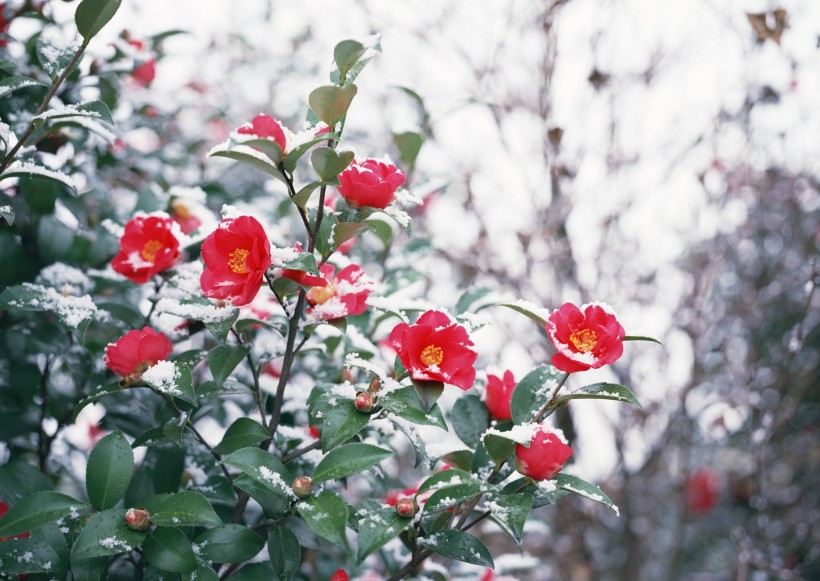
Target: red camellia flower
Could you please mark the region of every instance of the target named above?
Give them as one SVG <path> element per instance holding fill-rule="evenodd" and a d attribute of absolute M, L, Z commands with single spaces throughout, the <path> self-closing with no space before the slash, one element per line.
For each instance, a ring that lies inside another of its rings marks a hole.
<path fill-rule="evenodd" d="M 705 514 L 711 511 L 715 506 L 722 489 L 722 482 L 720 476 L 714 471 L 710 469 L 701 469 L 692 473 L 686 481 L 684 489 L 684 501 L 689 511 L 696 514 Z"/>
<path fill-rule="evenodd" d="M 229 300 L 236 306 L 248 305 L 255 297 L 263 283 L 263 277 L 271 262 L 269 241 L 261 224 L 251 216 L 223 219 L 214 232 L 202 243 L 202 257 L 206 267 L 201 276 L 200 282 L 204 295 L 208 297 Z"/>
<path fill-rule="evenodd" d="M 349 577 L 347 573 L 342 569 L 338 569 L 330 579 L 330 581 L 349 581 Z"/>
<path fill-rule="evenodd" d="M 373 289 L 373 281 L 366 277 L 364 271 L 358 266 L 354 264 L 349 265 L 334 276 L 335 269 L 332 265 L 326 264 L 319 269 L 327 284 L 323 286 L 315 286 L 308 291 L 307 299 L 311 306 L 307 311 L 309 321 L 315 322 L 338 319 L 343 317 L 362 314 L 366 309 L 366 299 Z"/>
<path fill-rule="evenodd" d="M 396 191 L 405 181 L 404 173 L 391 164 L 387 164 L 373 159 L 367 159 L 361 162 L 354 162 L 338 176 L 340 184 L 338 188 L 341 195 L 351 207 L 356 208 L 363 206 L 378 208 L 384 208 L 393 201 Z"/>
<path fill-rule="evenodd" d="M 323 287 L 328 285 L 328 281 L 325 277 L 311 275 L 304 271 L 281 268 L 277 268 L 275 271 L 275 276 L 280 277 L 287 278 L 296 282 L 304 286 L 318 286 Z M 302 246 L 299 242 L 295 242 L 293 250 L 297 252 L 303 252 Z"/>
<path fill-rule="evenodd" d="M 136 67 L 132 72 L 132 76 L 138 83 L 144 87 L 149 87 L 156 75 L 156 60 L 153 58 L 150 59 Z"/>
<path fill-rule="evenodd" d="M 171 202 L 172 218 L 179 225 L 182 232 L 187 235 L 197 230 L 202 225 L 202 220 L 192 213 L 189 207 L 184 201 L 178 199 Z"/>
<path fill-rule="evenodd" d="M 260 114 L 254 117 L 252 121 L 238 128 L 236 133 L 273 140 L 281 148 L 284 157 L 287 147 L 287 139 L 284 127 L 281 123 L 268 115 L 264 114 Z"/>
<path fill-rule="evenodd" d="M 530 442 L 529 448 L 521 444 L 516 445 L 516 471 L 535 480 L 546 480 L 555 476 L 562 468 L 564 463 L 572 456 L 573 452 L 560 435 L 541 425 L 537 429 Z"/>
<path fill-rule="evenodd" d="M 140 330 L 132 330 L 115 342 L 107 345 L 105 349 L 104 359 L 106 366 L 114 372 L 132 381 L 139 380 L 144 371 L 159 361 L 166 360 L 173 348 L 172 342 L 163 334 L 157 332 L 147 326 Z"/>
<path fill-rule="evenodd" d="M 174 222 L 167 214 L 157 213 L 149 215 L 138 216 L 126 223 L 123 235 L 120 240 L 120 251 L 112 260 L 112 269 L 139 284 L 145 283 L 156 274 L 173 266 L 180 256 L 179 242 L 173 232 Z"/>
<path fill-rule="evenodd" d="M 550 315 L 546 329 L 557 352 L 552 358 L 552 365 L 562 371 L 569 373 L 587 370 L 591 368 L 598 368 L 615 361 L 622 355 L 623 349 L 624 329 L 608 306 L 600 304 L 585 305 L 580 308 L 571 303 L 566 303 Z"/>
<path fill-rule="evenodd" d="M 421 315 L 414 325 L 402 323 L 395 327 L 389 337 L 389 341 L 413 379 L 424 381 L 440 381 L 454 385 L 463 390 L 468 390 L 474 383 L 476 372 L 473 366 L 478 355 L 472 348 L 473 344 L 465 328 L 451 320 L 447 314 L 439 311 L 428 311 Z"/>
<path fill-rule="evenodd" d="M 511 398 L 516 385 L 513 373 L 508 370 L 503 373 L 503 379 L 493 374 L 488 374 L 487 378 L 486 395 L 485 404 L 491 416 L 497 420 L 506 420 L 511 419 Z"/>

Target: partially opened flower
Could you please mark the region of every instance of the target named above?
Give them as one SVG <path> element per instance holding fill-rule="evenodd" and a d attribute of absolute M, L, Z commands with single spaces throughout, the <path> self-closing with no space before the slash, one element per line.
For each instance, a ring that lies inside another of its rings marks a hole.
<path fill-rule="evenodd" d="M 550 479 L 562 469 L 564 463 L 572 456 L 573 452 L 561 435 L 541 425 L 535 432 L 528 447 L 518 443 L 515 450 L 516 460 L 516 471 L 535 480 L 545 480 Z"/>
<path fill-rule="evenodd" d="M 173 231 L 175 223 L 167 214 L 158 213 L 137 216 L 125 224 L 123 235 L 120 240 L 120 251 L 112 260 L 112 269 L 137 283 L 143 284 L 159 273 L 173 266 L 180 257 L 179 242 Z"/>
<path fill-rule="evenodd" d="M 332 320 L 364 313 L 367 307 L 366 302 L 367 297 L 373 290 L 374 282 L 365 275 L 364 270 L 354 264 L 349 265 L 336 274 L 333 265 L 325 264 L 320 268 L 320 272 L 328 283 L 323 286 L 315 286 L 308 291 L 307 299 L 311 306 L 307 311 L 309 321 Z"/>
<path fill-rule="evenodd" d="M 413 326 L 402 322 L 394 328 L 389 337 L 390 344 L 396 351 L 402 363 L 413 379 L 423 381 L 438 381 L 454 385 L 465 391 L 473 385 L 476 374 L 474 366 L 478 354 L 472 348 L 473 344 L 466 329 L 454 321 L 444 312 L 431 310 L 422 314 Z"/>
<path fill-rule="evenodd" d="M 367 159 L 360 162 L 355 161 L 338 176 L 340 184 L 338 188 L 340 194 L 351 207 L 355 208 L 366 206 L 383 209 L 393 201 L 396 191 L 405 181 L 404 173 L 391 164 L 387 164 L 374 159 Z"/>
<path fill-rule="evenodd" d="M 104 360 L 107 367 L 117 374 L 122 376 L 126 382 L 138 381 L 141 377 L 143 372 L 160 361 L 166 360 L 173 349 L 173 343 L 163 334 L 157 332 L 147 326 L 140 330 L 131 330 L 115 342 L 107 345 L 105 349 Z"/>
<path fill-rule="evenodd" d="M 206 267 L 199 279 L 204 296 L 227 300 L 238 306 L 246 305 L 253 300 L 263 283 L 264 274 L 271 263 L 270 252 L 270 243 L 262 226 L 255 218 L 248 216 L 222 219 L 215 231 L 202 244 L 202 257 Z"/>
<path fill-rule="evenodd" d="M 282 123 L 268 115 L 264 114 L 259 114 L 253 118 L 251 122 L 245 124 L 237 129 L 237 133 L 244 135 L 253 136 L 274 141 L 281 148 L 283 157 L 287 151 L 288 141 L 286 133 L 287 130 Z"/>
<path fill-rule="evenodd" d="M 497 420 L 506 420 L 511 419 L 511 398 L 516 385 L 513 373 L 508 370 L 503 373 L 503 378 L 493 374 L 488 374 L 487 379 L 485 404 L 491 416 Z"/>
<path fill-rule="evenodd" d="M 546 329 L 557 352 L 552 358 L 552 365 L 562 371 L 569 373 L 598 368 L 615 361 L 623 354 L 624 329 L 608 306 L 596 303 L 585 305 L 580 308 L 571 303 L 566 303 L 550 315 Z"/>

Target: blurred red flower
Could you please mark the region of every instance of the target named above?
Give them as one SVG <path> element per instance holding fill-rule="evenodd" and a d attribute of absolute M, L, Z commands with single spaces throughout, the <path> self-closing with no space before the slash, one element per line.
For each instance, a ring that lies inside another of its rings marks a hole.
<path fill-rule="evenodd" d="M 123 235 L 120 239 L 120 251 L 112 260 L 112 269 L 139 284 L 146 283 L 150 278 L 174 265 L 180 256 L 179 242 L 173 232 L 174 221 L 165 214 L 158 213 L 144 216 L 137 216 L 126 223 Z"/>
<path fill-rule="evenodd" d="M 363 206 L 378 208 L 384 208 L 393 201 L 396 191 L 405 181 L 405 174 L 393 165 L 380 162 L 374 159 L 367 159 L 361 162 L 354 162 L 339 175 L 340 185 L 338 189 L 341 195 L 351 207 L 356 208 Z"/>
<path fill-rule="evenodd" d="M 363 314 L 367 308 L 366 300 L 373 288 L 373 282 L 365 276 L 364 270 L 354 264 L 349 265 L 335 275 L 335 267 L 329 264 L 325 264 L 319 270 L 327 284 L 321 286 L 314 286 L 307 292 L 307 299 L 311 306 L 306 312 L 311 321 L 333 320 L 348 316 Z"/>
<path fill-rule="evenodd" d="M 107 367 L 119 375 L 134 380 L 138 380 L 146 369 L 159 361 L 166 360 L 173 349 L 173 344 L 164 334 L 156 332 L 151 328 L 146 326 L 141 330 L 131 330 L 115 342 L 107 345 L 105 349 L 104 360 Z"/>
<path fill-rule="evenodd" d="M 448 315 L 440 311 L 431 311 L 423 313 L 414 325 L 403 323 L 396 326 L 390 334 L 389 341 L 413 379 L 423 381 L 440 381 L 454 385 L 466 391 L 474 384 L 476 372 L 473 366 L 478 354 L 472 349 L 473 343 L 464 327 L 451 320 Z"/>
<path fill-rule="evenodd" d="M 552 478 L 562 469 L 563 465 L 572 455 L 573 451 L 557 433 L 551 431 L 543 425 L 538 427 L 530 442 L 529 448 L 521 444 L 516 444 L 516 471 L 535 480 L 546 480 Z"/>
<path fill-rule="evenodd" d="M 238 306 L 247 305 L 253 300 L 263 283 L 263 277 L 271 262 L 269 241 L 263 227 L 255 218 L 248 216 L 223 219 L 214 232 L 202 243 L 202 257 L 206 267 L 199 279 L 204 296 L 228 300 Z"/>
<path fill-rule="evenodd" d="M 485 404 L 491 416 L 497 420 L 506 420 L 511 419 L 511 398 L 516 385 L 515 379 L 513 373 L 508 370 L 503 373 L 503 379 L 493 374 L 488 374 L 487 379 Z"/>
<path fill-rule="evenodd" d="M 552 358 L 552 365 L 562 371 L 569 373 L 583 371 L 593 368 L 598 368 L 615 361 L 623 354 L 623 339 L 625 335 L 624 329 L 607 306 L 599 304 L 589 304 L 580 308 L 571 303 L 566 303 L 550 315 L 546 329 L 557 352 Z"/>
<path fill-rule="evenodd" d="M 349 581 L 349 577 L 347 573 L 342 569 L 338 569 L 330 579 L 330 581 Z"/>
<path fill-rule="evenodd" d="M 138 83 L 144 87 L 149 87 L 155 78 L 156 72 L 156 61 L 153 57 L 137 66 L 132 72 L 132 76 Z"/>
<path fill-rule="evenodd" d="M 709 512 L 716 506 L 718 498 L 722 490 L 722 480 L 719 474 L 713 470 L 707 468 L 703 468 L 696 471 L 691 474 L 686 481 L 684 488 L 684 501 L 688 510 L 696 514 L 705 514 Z"/>
<path fill-rule="evenodd" d="M 182 232 L 187 235 L 197 230 L 202 223 L 202 220 L 193 214 L 190 210 L 188 206 L 184 201 L 178 199 L 171 202 L 172 216 L 173 220 L 179 225 Z"/>

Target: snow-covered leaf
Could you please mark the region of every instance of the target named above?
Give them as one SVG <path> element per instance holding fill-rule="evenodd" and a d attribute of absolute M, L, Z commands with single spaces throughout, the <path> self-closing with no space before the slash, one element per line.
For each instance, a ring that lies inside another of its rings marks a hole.
<path fill-rule="evenodd" d="M 100 319 L 104 318 L 89 295 L 77 296 L 64 294 L 53 288 L 30 283 L 23 284 L 7 288 L 0 295 L 0 308 L 7 308 L 12 310 L 42 312 L 55 312 L 63 324 L 72 329 L 77 329 L 95 319 Z"/>
<path fill-rule="evenodd" d="M 183 363 L 170 361 L 160 361 L 142 374 L 142 380 L 159 392 L 187 402 L 197 407 L 197 397 L 192 386 L 192 376 L 190 368 Z"/>
<path fill-rule="evenodd" d="M 399 516 L 394 507 L 388 506 L 374 500 L 365 500 L 358 511 L 359 521 L 359 528 L 357 558 L 359 564 L 369 555 L 383 546 L 402 532 L 413 522 L 413 518 Z"/>
<path fill-rule="evenodd" d="M 13 75 L 0 81 L 0 98 L 4 97 L 16 90 L 33 86 L 40 86 L 44 87 L 47 86 L 45 83 L 28 77 L 17 75 Z"/>
<path fill-rule="evenodd" d="M 0 206 L 0 218 L 6 221 L 9 225 L 13 224 L 15 217 L 15 213 L 12 207 L 8 205 L 3 205 L 5 206 Z"/>
<path fill-rule="evenodd" d="M 612 510 L 619 515 L 619 509 L 605 493 L 595 485 L 575 476 L 559 473 L 553 479 L 558 488 L 570 492 L 597 502 Z"/>
<path fill-rule="evenodd" d="M 564 402 L 575 399 L 600 399 L 626 402 L 631 404 L 640 409 L 642 409 L 640 402 L 632 391 L 625 386 L 617 384 L 607 383 L 597 383 L 582 387 L 570 393 L 559 396 L 555 401 L 554 406 L 556 407 Z"/>
<path fill-rule="evenodd" d="M 72 194 L 76 195 L 77 191 L 73 180 L 67 175 L 59 171 L 50 169 L 29 161 L 14 161 L 0 176 L 0 181 L 4 179 L 13 177 L 32 178 L 42 178 L 57 182 L 67 187 Z"/>
<path fill-rule="evenodd" d="M 111 113 L 107 105 L 103 102 L 98 100 L 84 102 L 76 105 L 69 105 L 57 108 L 50 109 L 33 118 L 42 121 L 78 117 L 82 117 L 96 119 L 107 123 L 113 125 L 114 123 Z"/>

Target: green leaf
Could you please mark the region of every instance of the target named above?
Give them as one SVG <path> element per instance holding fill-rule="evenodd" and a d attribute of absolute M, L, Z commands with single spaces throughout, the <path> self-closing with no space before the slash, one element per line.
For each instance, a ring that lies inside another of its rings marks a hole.
<path fill-rule="evenodd" d="M 75 43 L 69 43 L 64 45 L 58 44 L 51 44 L 41 35 L 37 38 L 36 51 L 38 59 L 43 69 L 53 81 L 55 80 L 68 65 L 76 53 L 79 48 Z"/>
<path fill-rule="evenodd" d="M 84 509 L 87 505 L 69 496 L 57 492 L 41 491 L 25 497 L 12 506 L 0 521 L 0 537 L 9 537 L 24 533 L 44 524 L 48 524 Z"/>
<path fill-rule="evenodd" d="M 416 495 L 421 494 L 429 490 L 436 490 L 447 487 L 468 484 L 473 484 L 480 485 L 484 483 L 468 472 L 457 469 L 450 469 L 437 472 L 426 479 L 418 488 Z"/>
<path fill-rule="evenodd" d="M 295 170 L 298 161 L 306 152 L 319 143 L 326 143 L 332 141 L 338 141 L 340 137 L 337 133 L 324 133 L 314 137 L 308 141 L 302 143 L 288 152 L 283 162 L 283 166 L 287 172 L 291 173 Z"/>
<path fill-rule="evenodd" d="M 332 238 L 334 246 L 337 247 L 365 231 L 369 230 L 371 223 L 365 222 L 358 223 L 348 222 L 342 222 L 334 225 L 332 232 Z"/>
<path fill-rule="evenodd" d="M 428 499 L 424 505 L 424 512 L 426 515 L 441 511 L 472 499 L 478 494 L 484 492 L 487 488 L 486 484 L 479 481 L 451 486 L 447 486 L 437 489 Z"/>
<path fill-rule="evenodd" d="M 43 121 L 59 119 L 68 119 L 78 117 L 89 118 L 102 121 L 111 125 L 115 125 L 110 111 L 107 105 L 103 102 L 98 100 L 94 100 L 67 107 L 60 109 L 50 109 L 33 118 Z"/>
<path fill-rule="evenodd" d="M 321 147 L 314 150 L 311 155 L 311 163 L 318 176 L 324 181 L 329 180 L 337 176 L 348 167 L 355 157 L 353 151 L 346 151 L 338 153 L 333 149 L 329 147 Z"/>
<path fill-rule="evenodd" d="M 236 451 L 223 458 L 222 462 L 239 468 L 244 471 L 247 476 L 263 486 L 267 490 L 284 499 L 293 497 L 291 486 L 293 478 L 290 472 L 279 460 L 269 453 L 255 447 L 248 447 Z"/>
<path fill-rule="evenodd" d="M 13 75 L 0 81 L 0 98 L 4 97 L 16 90 L 33 86 L 37 86 L 46 87 L 47 85 L 40 81 L 25 76 Z"/>
<path fill-rule="evenodd" d="M 353 66 L 361 57 L 366 51 L 366 47 L 357 41 L 348 39 L 338 43 L 334 49 L 334 60 L 338 68 L 340 75 L 340 79 L 343 83 L 347 74 Z"/>
<path fill-rule="evenodd" d="M 312 253 L 306 252 L 297 253 L 297 257 L 292 260 L 275 265 L 277 266 L 292 270 L 304 271 L 314 276 L 319 276 L 319 273 L 315 257 Z"/>
<path fill-rule="evenodd" d="M 606 383 L 597 383 L 582 387 L 570 393 L 560 396 L 555 400 L 554 407 L 572 399 L 601 399 L 606 400 L 621 401 L 629 403 L 640 409 L 643 409 L 637 398 L 629 388 L 618 384 Z"/>
<path fill-rule="evenodd" d="M 237 144 L 251 147 L 264 153 L 274 165 L 278 166 L 282 159 L 283 155 L 281 147 L 273 139 L 263 138 L 254 138 L 244 139 L 244 138 L 237 142 Z"/>
<path fill-rule="evenodd" d="M 180 529 L 169 527 L 156 528 L 145 541 L 142 548 L 146 559 L 153 565 L 166 571 L 185 573 L 193 571 L 197 565 L 191 542 Z"/>
<path fill-rule="evenodd" d="M 157 510 L 151 514 L 151 522 L 159 526 L 195 526 L 216 527 L 221 526 L 222 522 L 207 499 L 199 492 L 189 490 L 170 495 L 161 502 Z"/>
<path fill-rule="evenodd" d="M 504 496 L 494 494 L 487 498 L 486 503 L 487 509 L 491 511 L 491 518 L 501 525 L 513 538 L 517 543 L 521 543 L 525 524 L 528 516 L 533 507 L 533 499 L 531 494 L 519 492 L 515 494 Z"/>
<path fill-rule="evenodd" d="M 32 162 L 26 162 L 14 161 L 0 176 L 0 181 L 10 177 L 29 178 L 33 178 L 51 181 L 66 187 L 72 195 L 76 196 L 77 192 L 75 183 L 68 175 L 60 171 L 50 169 Z"/>
<path fill-rule="evenodd" d="M 275 177 L 287 185 L 287 179 L 278 167 L 263 157 L 261 153 L 255 151 L 249 148 L 244 151 L 232 149 L 228 146 L 224 147 L 217 146 L 208 153 L 209 157 L 223 157 L 244 163 L 262 171 L 268 175 Z"/>
<path fill-rule="evenodd" d="M 413 517 L 402 517 L 398 515 L 394 507 L 388 506 L 374 500 L 364 500 L 358 512 L 359 517 L 359 526 L 357 560 L 358 565 L 369 555 L 383 546 L 402 532 L 413 522 Z"/>
<path fill-rule="evenodd" d="M 28 538 L 0 541 L 0 569 L 3 573 L 10 574 L 55 573 L 55 567 L 61 560 L 53 548 L 41 541 Z"/>
<path fill-rule="evenodd" d="M 369 423 L 370 415 L 359 411 L 355 407 L 354 402 L 350 400 L 344 400 L 328 408 L 323 416 L 321 436 L 323 453 L 333 449 L 351 438 L 364 428 Z"/>
<path fill-rule="evenodd" d="M 619 515 L 619 509 L 605 493 L 598 487 L 575 476 L 559 473 L 553 479 L 558 488 L 594 501 L 600 503 Z"/>
<path fill-rule="evenodd" d="M 622 341 L 644 341 L 653 342 L 663 346 L 663 343 L 659 340 L 651 337 L 645 336 L 625 336 Z"/>
<path fill-rule="evenodd" d="M 86 489 L 92 506 L 99 510 L 112 509 L 122 497 L 129 486 L 133 474 L 134 458 L 131 446 L 121 432 L 115 431 L 101 439 L 89 454 L 86 472 Z"/>
<path fill-rule="evenodd" d="M 428 537 L 420 537 L 417 541 L 419 545 L 439 554 L 452 559 L 480 566 L 494 568 L 493 558 L 489 550 L 483 542 L 473 535 L 457 530 L 445 530 L 434 534 Z"/>
<path fill-rule="evenodd" d="M 142 376 L 143 381 L 159 392 L 187 402 L 194 406 L 197 406 L 197 398 L 192 386 L 192 376 L 189 366 L 179 362 L 162 362 L 149 368 Z"/>
<path fill-rule="evenodd" d="M 235 346 L 219 345 L 210 351 L 208 355 L 208 366 L 218 387 L 221 387 L 240 362 L 246 357 L 250 350 L 250 345 L 239 345 Z"/>
<path fill-rule="evenodd" d="M 457 314 L 462 314 L 471 310 L 471 307 L 483 298 L 492 293 L 494 290 L 486 287 L 479 287 L 479 288 L 467 291 L 459 298 L 456 307 Z M 481 309 L 473 309 L 474 312 Z"/>
<path fill-rule="evenodd" d="M 244 566 L 234 573 L 230 575 L 230 581 L 256 581 L 272 579 L 272 580 L 276 579 L 274 571 L 268 563 L 251 563 Z M 280 576 L 280 580 L 285 579 Z"/>
<path fill-rule="evenodd" d="M 531 422 L 540 409 L 547 403 L 549 398 L 562 379 L 563 373 L 549 365 L 543 365 L 536 368 L 522 378 L 516 386 L 511 399 L 511 416 L 514 424 L 523 424 Z"/>
<path fill-rule="evenodd" d="M 313 90 L 308 97 L 308 102 L 314 113 L 332 129 L 335 127 L 336 123 L 344 117 L 349 108 L 351 103 L 357 92 L 357 88 L 355 84 L 351 84 L 344 87 L 328 86 L 323 86 Z"/>
<path fill-rule="evenodd" d="M 121 3 L 121 0 L 83 0 L 78 6 L 75 15 L 75 20 L 77 28 L 84 40 L 84 46 L 87 46 L 90 41 L 111 19 L 117 11 Z"/>
<path fill-rule="evenodd" d="M 349 514 L 347 505 L 339 494 L 331 491 L 324 491 L 297 504 L 298 511 L 310 529 L 318 536 L 327 540 L 343 549 L 347 549 L 347 539 L 345 533 L 345 528 Z"/>
<path fill-rule="evenodd" d="M 203 559 L 217 563 L 232 563 L 245 561 L 252 558 L 261 550 L 265 543 L 262 537 L 243 525 L 237 524 L 230 524 L 208 530 L 196 537 L 194 543 L 198 548 L 198 553 Z"/>
<path fill-rule="evenodd" d="M 301 560 L 301 546 L 297 537 L 288 527 L 281 525 L 272 525 L 268 531 L 268 551 L 274 570 L 280 581 L 289 581 L 298 570 Z"/>
<path fill-rule="evenodd" d="M 439 406 L 434 403 L 428 412 L 414 387 L 404 387 L 388 392 L 378 399 L 378 404 L 402 418 L 417 424 L 435 426 L 447 430 L 447 426 Z"/>
<path fill-rule="evenodd" d="M 72 547 L 71 556 L 72 563 L 77 559 L 85 559 L 119 554 L 129 552 L 141 544 L 146 537 L 146 533 L 132 530 L 127 527 L 125 517 L 126 509 L 110 509 L 93 515 L 77 537 Z"/>
<path fill-rule="evenodd" d="M 317 182 L 312 182 L 300 189 L 291 199 L 296 206 L 302 210 L 304 210 L 313 192 L 326 183 L 318 180 Z"/>
<path fill-rule="evenodd" d="M 74 408 L 72 414 L 71 422 L 74 423 L 78 415 L 86 406 L 112 394 L 121 392 L 123 389 L 118 382 L 98 389 L 99 391 L 79 401 Z"/>
<path fill-rule="evenodd" d="M 214 448 L 214 452 L 221 455 L 229 454 L 243 448 L 251 447 L 261 442 L 270 438 L 269 432 L 258 422 L 249 418 L 243 417 L 237 419 L 228 429 L 223 437 L 222 441 Z"/>
<path fill-rule="evenodd" d="M 0 217 L 8 223 L 8 225 L 12 225 L 15 219 L 15 213 L 11 206 L 5 205 L 7 206 L 0 206 Z"/>
<path fill-rule="evenodd" d="M 52 490 L 53 486 L 49 479 L 41 472 L 23 460 L 15 460 L 0 466 L 0 498 L 4 499 L 7 503 L 13 505 L 23 498 L 35 492 Z"/>
<path fill-rule="evenodd" d="M 448 418 L 455 432 L 462 441 L 471 448 L 475 448 L 482 434 L 488 425 L 489 417 L 485 403 L 477 396 L 471 395 L 462 395 L 455 403 L 448 414 Z"/>
<path fill-rule="evenodd" d="M 548 309 L 544 309 L 526 301 L 520 300 L 513 303 L 499 303 L 498 306 L 503 306 L 511 309 L 523 314 L 537 323 L 542 327 L 542 329 L 546 327 L 548 317 L 550 313 Z"/>
<path fill-rule="evenodd" d="M 325 456 L 316 467 L 312 478 L 315 484 L 327 480 L 340 478 L 361 472 L 377 464 L 383 460 L 393 455 L 393 451 L 368 444 L 358 443 L 344 445 L 334 449 Z"/>
<path fill-rule="evenodd" d="M 275 489 L 269 485 L 264 485 L 245 474 L 243 474 L 234 479 L 233 485 L 240 490 L 244 492 L 259 503 L 265 513 L 273 517 L 278 518 L 285 514 L 290 507 L 291 498 L 282 489 Z"/>
<path fill-rule="evenodd" d="M 82 558 L 71 558 L 71 571 L 73 579 L 87 581 L 101 581 L 108 567 L 109 558 L 107 556 L 84 559 Z"/>
<path fill-rule="evenodd" d="M 400 133 L 393 133 L 393 141 L 399 152 L 399 159 L 406 168 L 412 168 L 414 165 L 424 141 L 423 136 L 416 132 L 409 131 Z"/>

